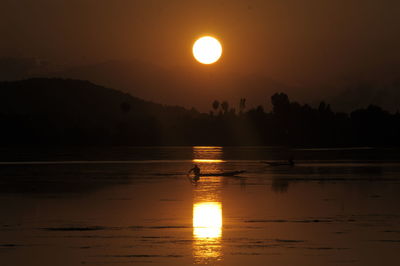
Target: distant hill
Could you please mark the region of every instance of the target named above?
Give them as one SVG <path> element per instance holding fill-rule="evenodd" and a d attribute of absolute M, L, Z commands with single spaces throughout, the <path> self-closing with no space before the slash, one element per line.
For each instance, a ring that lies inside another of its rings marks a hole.
<path fill-rule="evenodd" d="M 400 111 L 400 80 L 387 85 L 378 85 L 366 83 L 351 87 L 344 90 L 338 94 L 332 97 L 329 97 L 325 100 L 330 103 L 335 110 L 348 112 L 355 109 L 359 108 L 363 108 L 371 104 L 381 106 L 387 110 L 393 112 Z"/>
<path fill-rule="evenodd" d="M 311 93 L 305 94 L 304 89 L 292 88 L 270 78 L 256 75 L 246 75 L 228 72 L 219 65 L 206 67 L 195 64 L 188 67 L 174 67 L 166 68 L 146 62 L 135 60 L 111 60 L 92 64 L 69 66 L 55 65 L 49 62 L 39 60 L 32 58 L 0 58 L 0 81 L 11 81 L 37 77 L 48 77 L 87 80 L 99 85 L 112 88 L 129 93 L 146 100 L 172 105 L 179 105 L 188 108 L 194 107 L 205 112 L 209 111 L 214 100 L 228 100 L 231 106 L 237 106 L 242 98 L 247 98 L 248 106 L 266 105 L 270 108 L 268 99 L 275 91 L 282 91 L 288 93 L 297 99 L 308 101 Z"/>
<path fill-rule="evenodd" d="M 299 96 L 298 89 L 287 86 L 281 83 L 268 78 L 255 75 L 243 75 L 236 73 L 229 73 L 217 66 L 212 66 L 212 68 L 205 68 L 201 66 L 165 68 L 156 65 L 134 60 L 128 61 L 113 60 L 94 64 L 72 67 L 53 73 L 47 73 L 46 76 L 52 75 L 59 77 L 88 80 L 97 84 L 117 89 L 131 94 L 144 99 L 154 101 L 165 104 L 174 105 L 178 104 L 187 108 L 195 107 L 205 112 L 210 111 L 212 101 L 216 100 L 226 100 L 232 105 L 238 105 L 241 98 L 247 98 L 248 104 L 253 106 L 262 105 L 268 105 L 270 96 L 277 91 L 283 91 L 290 94 L 295 97 Z"/>
<path fill-rule="evenodd" d="M 64 79 L 55 79 L 37 78 L 12 82 L 0 82 L 0 120 L 2 124 L 0 144 L 15 143 L 19 144 L 28 143 L 65 143 L 70 144 L 91 143 L 118 144 L 118 142 L 132 144 L 161 144 L 168 134 L 159 135 L 159 129 L 174 125 L 173 121 L 178 121 L 184 117 L 191 117 L 200 115 L 195 110 L 190 111 L 180 107 L 165 106 L 142 100 L 125 93 L 93 84 L 87 81 Z"/>
<path fill-rule="evenodd" d="M 256 75 L 247 75 L 227 72 L 222 68 L 215 66 L 205 68 L 201 66 L 163 68 L 157 65 L 135 60 L 113 60 L 83 65 L 69 66 L 60 66 L 32 58 L 0 58 L 0 80 L 17 80 L 35 77 L 49 77 L 88 80 L 99 85 L 116 89 L 147 100 L 170 105 L 178 105 L 188 108 L 195 107 L 204 112 L 208 112 L 211 108 L 211 103 L 215 100 L 227 100 L 231 107 L 237 108 L 241 98 L 247 98 L 247 107 L 264 106 L 268 110 L 272 109 L 268 98 L 277 91 L 286 93 L 299 102 L 310 103 L 317 107 L 321 99 L 331 104 L 333 110 L 348 112 L 358 108 L 364 108 L 371 104 L 378 105 L 391 112 L 396 112 L 400 107 L 400 84 L 395 66 L 391 71 L 395 73 L 392 78 L 379 81 L 362 82 L 357 80 L 368 80 L 367 77 L 354 73 L 353 81 L 334 82 L 326 87 L 320 85 L 307 88 L 303 86 L 289 86 L 283 83 L 267 77 Z M 391 72 L 387 68 L 385 72 Z"/>

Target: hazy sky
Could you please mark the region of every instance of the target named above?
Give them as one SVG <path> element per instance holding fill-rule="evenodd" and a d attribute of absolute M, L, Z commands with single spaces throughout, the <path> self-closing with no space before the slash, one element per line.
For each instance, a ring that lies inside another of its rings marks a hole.
<path fill-rule="evenodd" d="M 58 64 L 90 63 L 113 59 L 137 59 L 167 67 L 184 67 L 196 64 L 191 55 L 192 42 L 202 34 L 214 34 L 223 42 L 224 54 L 218 68 L 243 74 L 254 73 L 261 74 L 287 84 L 305 86 L 361 77 L 377 77 L 398 75 L 400 59 L 400 0 L 337 0 L 333 1 L 315 0 L 209 0 L 145 0 L 141 1 L 125 0 L 0 0 L 0 57 L 34 57 Z"/>

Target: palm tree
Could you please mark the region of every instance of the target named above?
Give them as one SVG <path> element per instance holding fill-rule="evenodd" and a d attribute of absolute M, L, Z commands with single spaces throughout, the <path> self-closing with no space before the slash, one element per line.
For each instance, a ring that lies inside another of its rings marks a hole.
<path fill-rule="evenodd" d="M 239 111 L 240 109 L 240 114 L 242 114 L 246 107 L 246 98 L 241 98 L 240 100 Z"/>
<path fill-rule="evenodd" d="M 215 100 L 212 104 L 212 106 L 215 111 L 216 113 L 220 105 L 220 102 L 217 100 Z"/>
<path fill-rule="evenodd" d="M 221 108 L 223 109 L 224 113 L 227 113 L 229 109 L 229 103 L 227 101 L 223 101 L 221 104 Z"/>

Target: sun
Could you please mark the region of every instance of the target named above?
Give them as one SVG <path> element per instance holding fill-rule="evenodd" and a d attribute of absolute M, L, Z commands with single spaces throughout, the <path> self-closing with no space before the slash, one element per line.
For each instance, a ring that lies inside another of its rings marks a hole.
<path fill-rule="evenodd" d="M 216 38 L 209 36 L 204 36 L 196 40 L 193 46 L 193 54 L 195 59 L 199 62 L 203 64 L 212 64 L 218 61 L 220 58 L 222 54 L 222 47 L 220 43 Z"/>

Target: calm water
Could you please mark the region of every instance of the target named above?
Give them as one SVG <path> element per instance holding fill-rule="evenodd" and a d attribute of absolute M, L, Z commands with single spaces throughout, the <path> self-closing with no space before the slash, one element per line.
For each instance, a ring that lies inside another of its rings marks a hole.
<path fill-rule="evenodd" d="M 174 265 L 204 264 L 223 265 L 400 265 L 400 154 L 398 150 L 352 149 L 323 150 L 319 149 L 288 150 L 265 148 L 175 147 L 155 148 L 74 149 L 30 150 L 0 150 L 0 265 Z M 246 170 L 240 177 L 203 177 L 194 185 L 185 174 L 194 162 L 198 163 L 203 172 Z M 296 166 L 273 167 L 263 164 L 259 160 L 281 160 L 295 156 Z"/>

